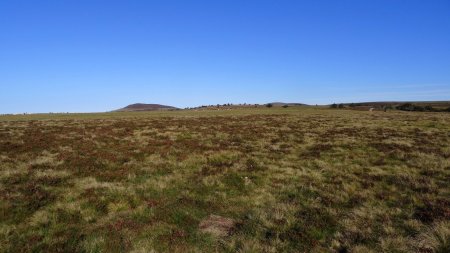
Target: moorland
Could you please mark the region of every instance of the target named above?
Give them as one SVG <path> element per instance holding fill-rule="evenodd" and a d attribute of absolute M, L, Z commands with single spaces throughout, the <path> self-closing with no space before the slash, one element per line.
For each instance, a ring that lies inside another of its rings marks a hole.
<path fill-rule="evenodd" d="M 0 252 L 442 252 L 450 252 L 450 114 L 441 112 L 364 111 L 306 107 L 271 108 L 262 107 L 230 110 L 101 113 L 97 114 L 49 114 L 0 116 Z"/>

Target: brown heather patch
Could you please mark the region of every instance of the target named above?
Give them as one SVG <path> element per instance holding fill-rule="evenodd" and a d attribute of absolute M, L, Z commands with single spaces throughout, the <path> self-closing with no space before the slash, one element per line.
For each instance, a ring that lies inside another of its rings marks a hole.
<path fill-rule="evenodd" d="M 0 117 L 0 249 L 4 252 L 288 252 L 448 252 L 450 209 L 449 195 L 450 115 L 443 113 L 368 112 L 311 108 L 257 108 L 227 111 L 126 113 Z M 233 232 L 217 238 L 201 231 L 198 226 L 212 215 L 236 221 Z"/>

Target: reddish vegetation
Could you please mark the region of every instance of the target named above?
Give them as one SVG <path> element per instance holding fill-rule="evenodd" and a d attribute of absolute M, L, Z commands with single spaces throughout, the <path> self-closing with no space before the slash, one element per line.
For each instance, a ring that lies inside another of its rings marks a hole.
<path fill-rule="evenodd" d="M 215 115 L 187 112 L 169 112 L 176 116 L 166 117 L 153 113 L 112 113 L 109 117 L 11 121 L 0 121 L 0 248 L 7 252 L 125 252 L 129 251 L 184 252 L 271 252 L 370 252 L 394 252 L 399 245 L 407 252 L 446 252 L 446 243 L 435 235 L 449 236 L 446 228 L 450 219 L 448 192 L 450 146 L 450 115 L 442 113 L 364 112 L 344 110 L 303 109 L 293 108 L 274 108 L 240 114 L 233 112 Z"/>

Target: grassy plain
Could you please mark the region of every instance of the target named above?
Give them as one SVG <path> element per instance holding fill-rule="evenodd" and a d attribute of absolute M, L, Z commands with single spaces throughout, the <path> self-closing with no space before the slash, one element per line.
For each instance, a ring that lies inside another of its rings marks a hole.
<path fill-rule="evenodd" d="M 370 112 L 291 107 L 242 109 L 223 111 L 186 111 L 90 114 L 54 114 L 11 116 L 0 116 L 0 252 L 450 252 L 450 113 L 390 112 Z M 228 236 L 217 236 L 199 231 L 199 223 L 211 214 L 233 219 L 237 223 Z"/>

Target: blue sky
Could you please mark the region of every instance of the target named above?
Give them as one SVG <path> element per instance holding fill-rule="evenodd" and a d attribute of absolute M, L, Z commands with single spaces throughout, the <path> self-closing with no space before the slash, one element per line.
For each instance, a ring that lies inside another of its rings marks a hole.
<path fill-rule="evenodd" d="M 0 113 L 41 112 L 88 112 L 113 110 L 134 102 L 159 103 L 182 107 L 221 103 L 262 103 L 278 101 L 324 104 L 338 102 L 405 100 L 450 100 L 450 0 L 413 1 L 388 0 L 360 1 L 324 1 L 320 0 L 308 1 L 244 1 L 136 1 L 93 0 L 63 1 L 32 1 L 0 1 Z"/>

